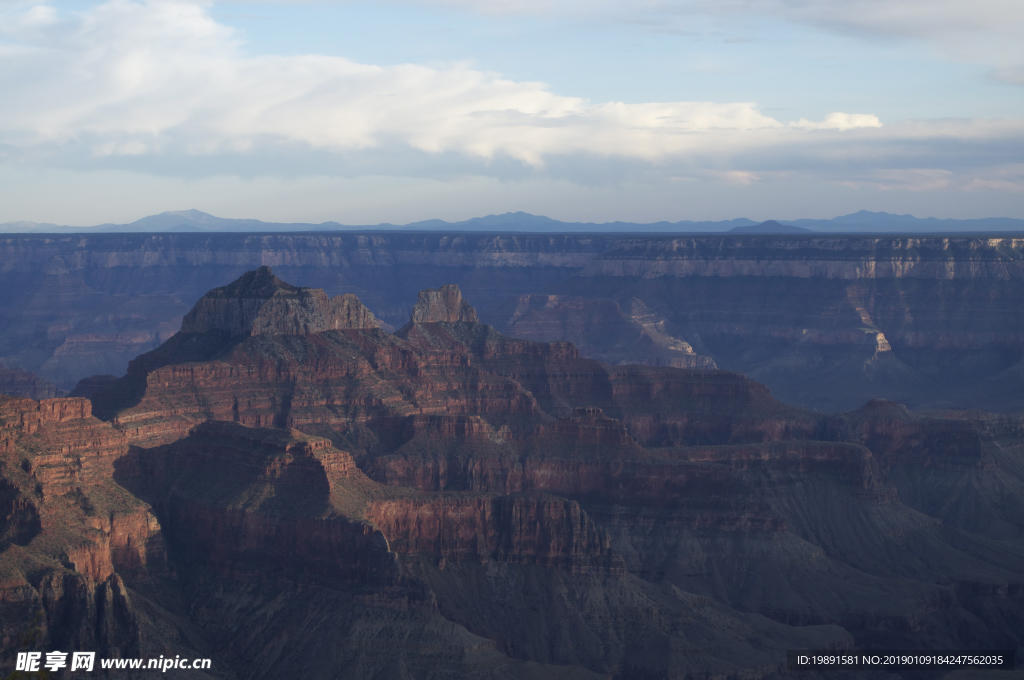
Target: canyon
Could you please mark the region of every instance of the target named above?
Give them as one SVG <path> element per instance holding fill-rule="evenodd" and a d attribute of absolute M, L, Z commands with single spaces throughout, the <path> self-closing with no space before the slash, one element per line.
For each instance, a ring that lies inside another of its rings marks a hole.
<path fill-rule="evenodd" d="M 815 338 L 794 341 L 831 349 L 827 389 L 853 391 L 888 384 L 871 376 L 906 375 L 894 355 L 906 337 L 883 329 L 880 288 L 846 307 L 802 309 L 803 318 L 741 316 L 718 336 L 658 309 L 652 290 L 696 306 L 763 273 L 765 286 L 747 286 L 750 309 L 772 298 L 773 284 L 798 289 L 810 257 L 799 241 L 778 239 L 776 259 L 759 274 L 735 252 L 715 260 L 748 273 L 710 277 L 636 273 L 693 267 L 686 248 L 634 246 L 566 237 L 549 253 L 552 238 L 509 240 L 533 280 L 464 243 L 436 243 L 425 269 L 374 264 L 404 281 L 457 270 L 490 294 L 479 312 L 462 282 L 422 288 L 400 307 L 382 303 L 394 289 L 361 280 L 377 297 L 293 285 L 280 267 L 258 266 L 213 285 L 180 314 L 179 330 L 129 361 L 122 375 L 85 375 L 66 398 L 0 397 L 0 500 L 4 515 L 1 665 L 24 649 L 92 648 L 104 655 L 212 657 L 211 670 L 179 672 L 180 677 L 255 678 L 767 678 L 784 673 L 786 649 L 1024 649 L 1024 417 L 1011 411 L 916 409 L 874 395 L 841 412 L 790 404 L 753 378 L 721 367 L 728 338 L 761 333 L 756 342 L 819 314 Z M 869 255 L 879 280 L 913 280 L 930 296 L 957 277 L 936 278 L 943 250 L 920 244 L 919 259 L 896 266 L 893 244 L 831 254 L 833 265 L 813 284 L 827 295 L 862 279 L 851 278 Z M 985 281 L 991 309 L 1013 302 L 1015 244 L 968 241 L 947 247 Z M 978 298 L 964 297 L 904 321 L 927 351 L 962 342 L 968 327 L 933 326 Z M 290 267 L 340 277 L 359 255 L 333 267 L 308 264 L 292 250 Z M 979 315 L 970 333 L 999 335 L 1017 321 Z M 385 262 L 390 236 L 364 246 Z M 129 291 L 138 263 L 115 272 Z M 1011 365 L 994 373 L 1016 391 Z M 561 292 L 531 293 L 530 286 L 562 286 Z M 123 302 L 148 300 L 136 288 Z"/>
<path fill-rule="evenodd" d="M 727 369 L 753 377 L 784 402 L 832 414 L 857 408 L 871 398 L 888 398 L 915 408 L 979 409 L 1007 413 L 1024 409 L 1018 385 L 1024 366 L 1024 331 L 1019 313 L 1024 273 L 1021 239 L 1005 234 L 967 236 L 679 235 L 332 232 L 276 234 L 178 234 L 0 235 L 0 284 L 8 293 L 0 303 L 0 360 L 18 375 L 0 372 L 0 392 L 39 398 L 68 393 L 83 377 L 124 374 L 131 359 L 161 345 L 179 330 L 182 318 L 207 291 L 265 264 L 294 285 L 323 289 L 329 297 L 354 294 L 388 332 L 406 324 L 420 290 L 453 283 L 472 302 L 481 320 L 507 335 L 542 342 L 573 341 L 584 357 L 611 364 Z"/>

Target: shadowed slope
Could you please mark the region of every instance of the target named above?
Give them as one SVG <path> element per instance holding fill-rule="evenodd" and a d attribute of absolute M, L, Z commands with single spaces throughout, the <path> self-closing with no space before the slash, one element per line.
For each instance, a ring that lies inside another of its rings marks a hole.
<path fill-rule="evenodd" d="M 984 417 L 915 414 L 881 401 L 836 418 L 787 406 L 772 397 L 767 388 L 735 372 L 630 365 L 610 367 L 581 357 L 574 344 L 513 339 L 469 318 L 457 287 L 427 293 L 399 333 L 360 329 L 233 336 L 221 330 L 181 336 L 133 364 L 133 373 L 110 386 L 142 385 L 136 402 L 113 411 L 113 421 L 149 460 L 177 460 L 141 470 L 136 478 L 154 480 L 162 468 L 182 476 L 154 498 L 178 536 L 205 527 L 179 547 L 194 567 L 235 573 L 298 572 L 368 584 L 363 567 L 332 572 L 333 560 L 362 551 L 319 547 L 310 526 L 368 530 L 384 537 L 403 575 L 433 593 L 439 615 L 497 642 L 499 651 L 536 663 L 577 664 L 623 677 L 721 670 L 722 656 L 699 662 L 672 651 L 677 630 L 708 624 L 684 614 L 695 593 L 711 608 L 764 632 L 764 646 L 739 652 L 745 675 L 770 672 L 761 661 L 804 634 L 846 645 L 841 626 L 862 644 L 973 648 L 993 640 L 1012 648 L 1020 645 L 1024 564 L 1016 505 L 998 512 L 997 490 L 1013 494 L 1023 481 L 1012 418 L 979 426 Z M 264 443 L 224 444 L 240 432 L 269 432 L 297 442 L 321 436 L 359 468 L 334 487 L 318 455 L 269 453 L 274 435 L 255 435 Z M 944 510 L 938 491 L 959 483 L 961 503 L 955 512 Z M 971 503 L 1002 522 L 995 531 L 969 520 Z M 346 492 L 347 506 L 331 494 L 358 478 L 373 497 Z M 511 630 L 487 615 L 505 605 L 523 626 Z M 567 629 L 544 628 L 549 617 L 580 622 Z M 531 597 L 517 598 L 506 592 L 529 585 Z M 923 461 L 929 467 L 924 477 L 910 472 Z M 634 656 L 628 637 L 648 653 Z M 560 640 L 554 647 L 540 645 L 547 635 Z M 664 640 L 658 652 L 642 641 Z M 268 618 L 268 634 L 281 619 Z"/>

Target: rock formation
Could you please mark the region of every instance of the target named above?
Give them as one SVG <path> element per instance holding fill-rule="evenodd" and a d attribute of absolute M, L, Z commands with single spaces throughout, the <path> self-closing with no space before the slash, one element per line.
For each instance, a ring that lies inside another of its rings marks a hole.
<path fill-rule="evenodd" d="M 173 338 L 132 361 L 126 376 L 85 381 L 74 399 L 0 401 L 0 506 L 6 521 L 1 563 L 14 589 L 0 604 L 6 637 L 0 662 L 9 661 L 31 616 L 45 622 L 44 643 L 97 644 L 111 650 L 144 650 L 161 626 L 191 656 L 213 644 L 226 675 L 261 680 L 301 671 L 311 678 L 454 677 L 561 678 L 766 678 L 778 673 L 788 648 L 1021 648 L 1024 643 L 1024 464 L 1024 420 L 978 412 L 915 412 L 890 401 L 872 401 L 848 414 L 830 415 L 788 406 L 746 375 L 709 368 L 605 364 L 583 357 L 573 344 L 513 338 L 475 320 L 456 286 L 424 291 L 408 325 L 393 334 L 369 325 L 360 302 L 291 286 L 260 269 L 201 299 Z M 617 304 L 653 342 L 683 342 L 652 307 L 627 301 Z M 892 352 L 863 324 L 877 363 Z M 117 632 L 106 643 L 85 634 L 98 628 Z"/>
<path fill-rule="evenodd" d="M 0 242 L 0 287 L 8 293 L 0 302 L 0 360 L 29 370 L 66 391 L 91 374 L 123 374 L 130 360 L 162 344 L 181 328 L 181 319 L 207 291 L 264 264 L 288 280 L 334 295 L 355 294 L 391 329 L 406 324 L 418 290 L 451 281 L 475 304 L 481 319 L 506 334 L 536 341 L 575 341 L 585 357 L 612 364 L 627 363 L 684 367 L 716 367 L 741 372 L 765 384 L 785 402 L 832 413 L 856 409 L 870 398 L 888 398 L 916 408 L 978 408 L 1007 413 L 1024 409 L 1024 398 L 1016 387 L 1024 371 L 1024 329 L 1018 311 L 1024 297 L 1022 241 L 1014 237 L 707 235 L 700 236 L 612 234 L 542 235 L 405 234 L 379 232 L 306 234 L 125 234 L 6 236 Z M 299 331 L 314 322 L 292 307 L 298 298 L 278 309 Z M 649 328 L 631 308 L 637 299 L 664 328 Z"/>
<path fill-rule="evenodd" d="M 443 285 L 440 289 L 428 289 L 420 291 L 417 302 L 411 314 L 411 323 L 462 322 L 470 322 L 474 323 L 478 321 L 476 312 L 468 302 L 462 298 L 461 292 L 456 284 Z"/>
<path fill-rule="evenodd" d="M 716 368 L 712 357 L 698 355 L 687 341 L 672 335 L 667 327 L 667 320 L 653 311 L 641 300 L 633 297 L 621 304 L 611 299 L 556 295 L 526 295 L 511 299 L 488 311 L 503 320 L 504 331 L 513 336 L 538 341 L 568 340 L 577 345 L 585 356 L 610 364 L 640 364 L 681 368 Z"/>
<path fill-rule="evenodd" d="M 374 316 L 359 300 L 355 295 L 350 293 L 331 298 L 328 328 L 330 330 L 347 330 L 380 328 L 381 324 Z"/>
<path fill-rule="evenodd" d="M 296 287 L 282 281 L 272 273 L 270 267 L 264 266 L 245 274 L 230 285 L 212 290 L 201 298 L 182 320 L 181 333 L 207 333 L 218 330 L 231 336 L 286 335 L 302 335 L 331 329 L 378 328 L 380 323 L 353 295 L 342 296 L 329 300 L 323 290 Z"/>
<path fill-rule="evenodd" d="M 66 392 L 44 379 L 28 371 L 15 367 L 8 367 L 0 362 L 0 395 L 19 397 L 24 397 L 32 399 L 48 399 L 63 396 Z"/>
<path fill-rule="evenodd" d="M 0 659 L 10 662 L 13 652 L 28 649 L 67 649 L 94 650 L 106 655 L 136 656 L 142 648 L 142 624 L 120 575 L 146 569 L 163 570 L 166 561 L 161 526 L 148 505 L 113 482 L 114 462 L 129 450 L 123 433 L 92 417 L 89 401 L 82 399 L 29 400 L 0 397 L 0 514 L 4 528 L 0 556 L 0 608 L 4 636 Z"/>

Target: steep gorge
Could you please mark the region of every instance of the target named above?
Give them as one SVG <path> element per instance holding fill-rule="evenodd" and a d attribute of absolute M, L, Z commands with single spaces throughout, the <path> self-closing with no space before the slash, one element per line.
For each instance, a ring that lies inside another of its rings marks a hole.
<path fill-rule="evenodd" d="M 778 673 L 788 648 L 1024 648 L 1024 505 L 1006 500 L 1024 497 L 1024 427 L 1018 417 L 970 412 L 916 412 L 880 399 L 833 417 L 782 404 L 765 386 L 737 373 L 706 367 L 610 365 L 583 357 L 573 344 L 511 338 L 482 323 L 457 286 L 423 290 L 402 329 L 389 334 L 357 300 L 289 285 L 264 266 L 208 293 L 185 316 L 180 333 L 132 361 L 126 376 L 83 379 L 72 398 L 47 401 L 9 400 L 3 411 L 4 490 L 10 539 L 0 556 L 42 602 L 53 589 L 35 575 L 46 572 L 115 607 L 84 609 L 89 630 L 110 629 L 102 612 L 119 611 L 126 643 L 65 636 L 55 608 L 38 610 L 47 624 L 38 644 L 95 644 L 112 653 L 143 654 L 162 636 L 196 655 L 212 641 L 223 677 L 272 678 L 298 667 L 311 678 L 501 677 L 506 678 L 761 678 Z M 32 615 L 12 598 L 0 602 L 5 622 Z M 8 634 L 0 659 L 7 662 L 19 647 L 18 635 Z"/>
<path fill-rule="evenodd" d="M 376 232 L 317 234 L 127 234 L 6 236 L 0 240 L 0 283 L 9 294 L 0 303 L 0 361 L 32 372 L 68 391 L 89 374 L 122 374 L 131 359 L 164 343 L 180 326 L 180 320 L 206 291 L 261 265 L 270 265 L 291 282 L 325 289 L 327 295 L 356 294 L 389 331 L 406 323 L 419 290 L 452 281 L 477 305 L 480 319 L 509 335 L 544 342 L 575 341 L 584 356 L 613 365 L 628 363 L 682 367 L 717 367 L 741 372 L 769 386 L 782 401 L 827 412 L 853 410 L 870 398 L 894 399 L 918 408 L 982 408 L 1003 413 L 1024 409 L 1017 389 L 1024 355 L 1024 331 L 1017 313 L 1023 297 L 1021 240 L 1010 236 L 641 236 L 625 234 L 517 235 Z M 26 380 L 17 380 L 7 388 L 22 396 L 40 396 Z M 842 382 L 841 392 L 827 387 Z"/>

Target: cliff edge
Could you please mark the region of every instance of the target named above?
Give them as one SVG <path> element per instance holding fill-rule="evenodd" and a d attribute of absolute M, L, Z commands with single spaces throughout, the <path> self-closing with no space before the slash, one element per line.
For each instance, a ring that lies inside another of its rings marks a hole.
<path fill-rule="evenodd" d="M 182 319 L 181 333 L 204 333 L 212 331 L 224 331 L 233 336 L 282 335 L 302 335 L 329 330 L 379 328 L 380 324 L 373 314 L 352 294 L 329 298 L 323 290 L 293 286 L 279 279 L 267 265 L 242 275 L 229 285 L 213 289 L 201 298 Z"/>
<path fill-rule="evenodd" d="M 475 309 L 464 299 L 458 286 L 454 284 L 447 284 L 438 289 L 426 289 L 419 292 L 417 302 L 412 312 L 410 322 L 415 323 L 456 322 L 465 322 L 478 323 L 478 318 Z"/>

